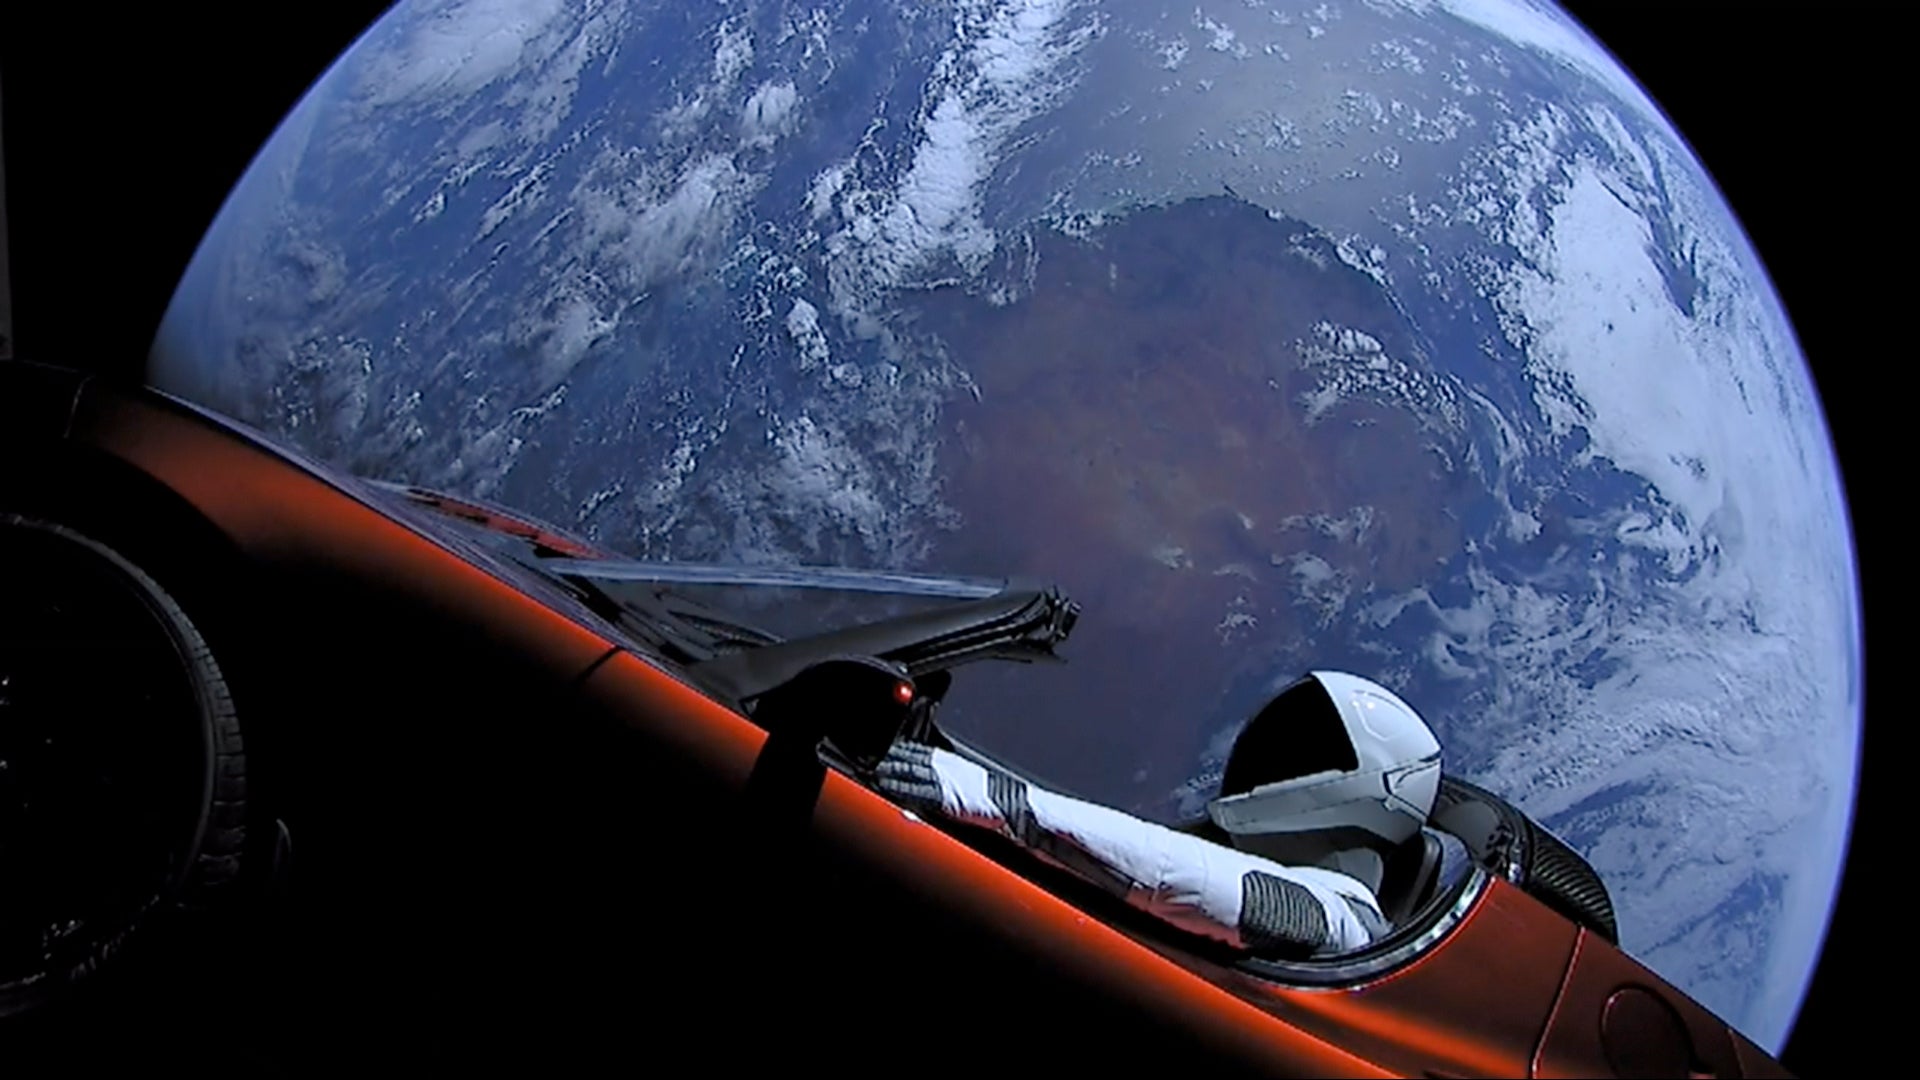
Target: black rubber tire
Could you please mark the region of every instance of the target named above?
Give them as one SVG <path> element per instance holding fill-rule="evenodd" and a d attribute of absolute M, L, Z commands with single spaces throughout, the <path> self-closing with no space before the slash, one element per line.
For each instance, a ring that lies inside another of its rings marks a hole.
<path fill-rule="evenodd" d="M 66 800 L 84 824 L 62 834 L 59 814 L 45 814 L 59 837 L 105 837 L 105 850 L 136 855 L 90 879 L 109 884 L 113 902 L 71 898 L 55 886 L 45 890 L 73 906 L 61 912 L 89 916 L 34 928 L 59 901 L 30 909 L 31 900 L 0 908 L 0 931 L 13 951 L 0 953 L 0 1020 L 38 1013 L 111 976 L 177 913 L 207 909 L 239 880 L 247 829 L 247 770 L 240 725 L 226 680 L 203 635 L 166 589 L 108 544 L 51 521 L 0 513 L 0 681 L 0 690 L 18 690 L 18 701 L 0 691 L 0 723 L 19 731 L 51 732 L 102 748 L 100 790 L 162 794 L 150 803 Z M 31 825 L 29 802 L 48 791 L 55 806 L 68 789 L 36 788 L 16 776 L 12 787 L 0 786 L 0 809 Z M 13 858 L 44 869 L 34 856 L 61 849 L 21 829 L 22 840 L 0 846 L 0 877 L 16 867 Z M 63 574 L 72 575 L 75 610 L 85 612 L 89 588 L 103 611 L 127 615 L 123 625 L 92 627 L 85 617 L 62 612 Z M 116 808 L 125 809 L 122 835 L 112 835 L 110 820 L 88 834 L 86 828 Z M 81 648 L 100 649 L 100 663 L 66 669 Z M 73 763 L 48 751 L 50 773 L 66 779 Z M 138 639 L 151 655 L 107 652 Z M 15 753 L 18 775 L 31 772 L 31 754 Z M 99 719 L 107 707 L 128 707 L 123 717 Z M 77 854 L 55 855 L 66 866 L 86 865 Z M 28 692 L 41 672 L 52 672 L 37 692 Z M 61 686 L 58 673 L 80 676 Z M 38 932 L 40 945 L 19 946 Z M 46 619 L 35 623 L 35 602 Z M 150 841 L 151 849 L 126 846 Z"/>
<path fill-rule="evenodd" d="M 1445 776 L 1433 815 L 1434 823 L 1459 837 L 1489 871 L 1513 881 L 1546 905 L 1617 946 L 1618 930 L 1614 909 L 1604 883 L 1588 862 L 1544 827 L 1494 793 L 1457 777 Z"/>

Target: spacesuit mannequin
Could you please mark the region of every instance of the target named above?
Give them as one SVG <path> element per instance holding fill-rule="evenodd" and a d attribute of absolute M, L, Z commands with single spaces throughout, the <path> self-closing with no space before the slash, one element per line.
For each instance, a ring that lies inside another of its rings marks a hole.
<path fill-rule="evenodd" d="M 1231 838 L 1233 847 L 1039 787 L 971 756 L 907 741 L 896 744 L 876 771 L 877 786 L 913 808 L 998 833 L 1181 929 L 1257 954 L 1324 957 L 1360 949 L 1391 930 L 1376 897 L 1383 855 L 1421 830 L 1439 789 L 1439 747 L 1430 730 L 1404 702 L 1368 680 L 1333 672 L 1316 672 L 1293 683 L 1241 732 L 1223 774 L 1221 791 L 1208 807 L 1213 824 Z"/>

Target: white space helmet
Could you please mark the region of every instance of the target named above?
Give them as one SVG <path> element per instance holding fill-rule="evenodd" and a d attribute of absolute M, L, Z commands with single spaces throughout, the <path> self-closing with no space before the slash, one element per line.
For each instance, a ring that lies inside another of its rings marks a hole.
<path fill-rule="evenodd" d="M 1429 728 L 1406 702 L 1374 682 L 1345 673 L 1316 671 L 1290 684 L 1241 731 L 1225 766 L 1219 794 L 1207 807 L 1213 822 L 1232 836 L 1236 846 L 1275 857 L 1334 864 L 1377 885 L 1379 857 L 1419 833 L 1433 808 L 1440 782 L 1440 746 Z M 1356 852 L 1372 852 L 1372 858 L 1354 858 Z"/>

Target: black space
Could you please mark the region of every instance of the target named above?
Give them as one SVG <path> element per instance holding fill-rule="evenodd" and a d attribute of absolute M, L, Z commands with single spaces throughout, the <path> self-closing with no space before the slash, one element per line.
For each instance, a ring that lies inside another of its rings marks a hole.
<path fill-rule="evenodd" d="M 0 94 L 16 354 L 135 377 L 172 286 L 227 190 L 294 100 L 385 6 L 360 0 L 298 5 L 211 3 L 124 6 L 105 13 L 84 4 L 0 4 Z M 1879 429 L 1875 359 L 1891 358 L 1905 332 L 1883 325 L 1893 301 L 1883 275 L 1908 231 L 1894 183 L 1904 130 L 1893 120 L 1896 27 L 1872 6 L 1812 11 L 1716 0 L 1683 4 L 1582 0 L 1568 6 L 1641 80 L 1702 157 L 1755 242 L 1788 306 L 1822 393 L 1851 496 L 1869 623 L 1886 606 L 1873 591 L 1879 517 L 1871 438 Z M 1856 857 L 1849 868 L 1826 953 L 1785 1062 L 1804 1076 L 1847 1071 L 1878 1061 L 1884 1047 L 1858 1038 L 1867 960 L 1886 921 L 1870 909 L 1869 858 Z M 1888 840 L 1872 809 L 1886 783 L 1887 721 L 1879 720 L 1866 745 L 1863 801 L 1856 816 L 1855 852 L 1881 850 Z"/>

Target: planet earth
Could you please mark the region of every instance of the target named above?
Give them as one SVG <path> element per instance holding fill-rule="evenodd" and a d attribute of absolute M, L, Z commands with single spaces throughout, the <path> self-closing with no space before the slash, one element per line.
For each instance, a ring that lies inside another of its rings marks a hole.
<path fill-rule="evenodd" d="M 1863 699 L 1858 591 L 1847 511 L 1824 418 L 1791 326 L 1755 251 L 1684 139 L 1627 72 L 1566 14 L 1544 3 L 1450 0 L 596 3 L 408 0 L 386 14 L 311 88 L 238 183 L 182 279 L 151 353 L 150 379 L 352 472 L 498 500 L 642 559 L 990 574 L 1056 581 L 1085 608 L 1062 665 L 969 667 L 947 705 L 954 729 L 1066 789 L 1164 820 L 1199 808 L 1237 726 L 1293 674 L 1330 667 L 1382 681 L 1420 709 L 1441 738 L 1447 769 L 1503 793 L 1587 857 L 1612 889 L 1625 948 L 1768 1049 L 1783 1046 L 1823 940 L 1849 832 Z"/>

